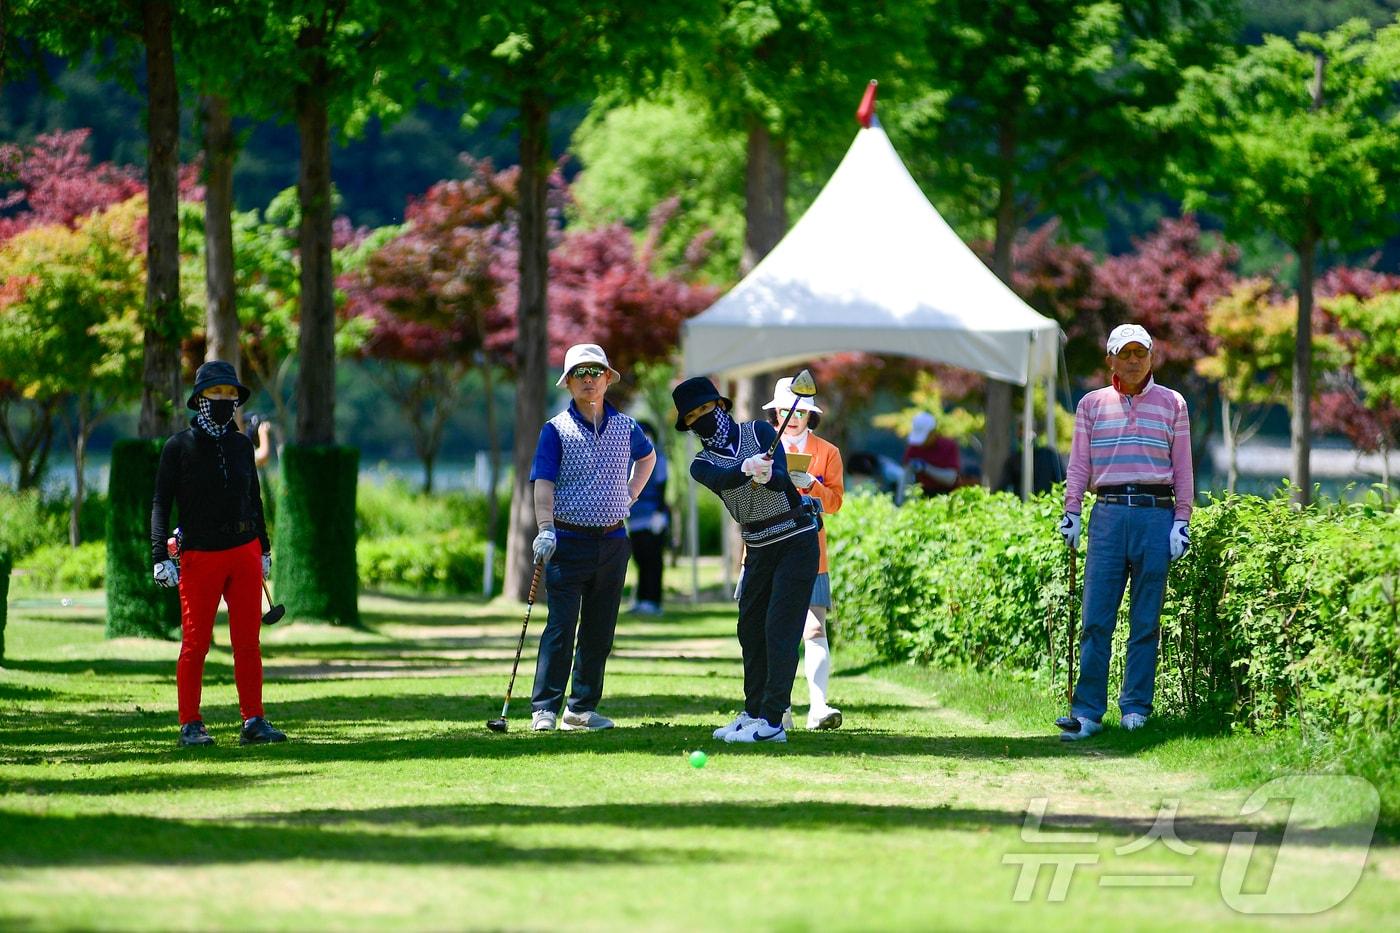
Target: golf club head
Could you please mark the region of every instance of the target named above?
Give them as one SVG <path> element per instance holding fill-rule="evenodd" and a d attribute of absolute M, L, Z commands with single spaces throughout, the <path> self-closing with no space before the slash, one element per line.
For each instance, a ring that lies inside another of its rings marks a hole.
<path fill-rule="evenodd" d="M 273 625 L 283 618 L 286 610 L 284 605 L 280 604 L 271 607 L 262 617 L 262 623 L 265 625 Z"/>
<path fill-rule="evenodd" d="M 816 395 L 817 389 L 815 382 L 809 370 L 805 369 L 793 378 L 790 389 L 795 396 L 809 398 Z"/>
<path fill-rule="evenodd" d="M 503 717 L 498 718 L 487 721 L 486 726 L 491 731 L 499 733 L 504 733 L 508 731 L 508 721 Z"/>

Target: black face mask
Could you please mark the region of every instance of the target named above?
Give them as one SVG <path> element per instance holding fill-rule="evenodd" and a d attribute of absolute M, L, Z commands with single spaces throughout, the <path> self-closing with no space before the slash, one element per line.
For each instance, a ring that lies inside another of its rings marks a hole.
<path fill-rule="evenodd" d="M 210 399 L 208 417 L 215 425 L 226 426 L 232 421 L 237 405 L 236 401 L 231 399 Z"/>
<path fill-rule="evenodd" d="M 718 409 L 714 409 L 695 419 L 690 426 L 690 430 L 703 440 L 711 437 L 717 432 L 719 425 L 718 417 L 720 413 Z"/>

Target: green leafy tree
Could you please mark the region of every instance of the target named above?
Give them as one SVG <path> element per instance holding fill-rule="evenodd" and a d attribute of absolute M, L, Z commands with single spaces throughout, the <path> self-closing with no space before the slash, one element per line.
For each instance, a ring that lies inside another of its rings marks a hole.
<path fill-rule="evenodd" d="M 12 284 L 0 301 L 0 368 L 27 398 L 64 400 L 72 411 L 71 439 L 75 478 L 69 533 L 72 546 L 79 544 L 79 516 L 85 491 L 84 472 L 87 444 L 94 428 L 115 408 L 140 396 L 143 361 L 142 321 L 145 284 L 141 236 L 146 204 L 140 196 L 90 216 L 75 229 L 60 225 L 37 226 L 21 232 L 0 247 L 0 279 Z"/>
<path fill-rule="evenodd" d="M 1284 242 L 1298 256 L 1297 321 L 1292 366 L 1292 481 L 1296 500 L 1305 504 L 1310 498 L 1311 400 L 1315 269 L 1319 248 L 1354 249 L 1374 245 L 1395 228 L 1395 213 L 1386 196 L 1400 181 L 1400 113 L 1396 106 L 1400 77 L 1400 24 L 1376 30 L 1363 20 L 1354 20 L 1324 35 L 1301 33 L 1296 43 L 1275 36 L 1214 68 L 1188 68 L 1180 100 L 1154 114 L 1159 123 L 1174 134 L 1180 144 L 1170 146 L 1169 180 L 1189 210 L 1204 210 L 1222 218 L 1228 234 L 1238 242 L 1265 232 Z"/>
<path fill-rule="evenodd" d="M 1369 421 L 1374 447 L 1381 455 L 1382 481 L 1387 488 L 1390 484 L 1389 455 L 1400 443 L 1400 292 L 1384 292 L 1365 300 L 1352 296 L 1347 296 L 1328 302 L 1328 309 L 1343 327 L 1345 366 L 1353 383 L 1352 392 L 1372 415 Z"/>
<path fill-rule="evenodd" d="M 549 228 L 547 202 L 550 173 L 549 127 L 551 115 L 564 106 L 580 103 L 607 89 L 626 95 L 645 90 L 664 71 L 695 20 L 707 14 L 708 6 L 676 0 L 657 0 L 642 14 L 603 0 L 522 0 L 472 19 L 473 34 L 457 41 L 454 56 L 462 89 L 476 101 L 474 116 L 507 107 L 516 114 L 508 128 L 519 133 L 519 223 L 517 329 L 515 353 L 517 376 L 514 461 L 516 465 L 504 589 L 523 599 L 530 581 L 529 544 L 535 530 L 527 466 L 544 416 L 545 389 L 548 382 L 548 280 Z"/>
<path fill-rule="evenodd" d="M 1184 65 L 1215 61 L 1234 28 L 1232 0 L 1121 0 L 1049 0 L 1032 4 L 1014 0 L 947 0 L 928 7 L 927 53 L 919 58 L 924 106 L 890 112 L 892 129 L 912 143 L 905 147 L 914 177 L 927 179 L 937 202 L 970 237 L 993 239 L 991 268 L 1005 283 L 1012 284 L 1012 245 L 1031 219 L 1051 214 L 1079 227 L 1098 216 L 1106 194 L 1119 186 L 1139 185 L 1160 167 L 1160 143 L 1141 120 L 1142 109 L 1172 100 Z M 985 473 L 989 484 L 1001 476 L 1011 437 L 1011 386 L 994 380 L 987 383 Z"/>

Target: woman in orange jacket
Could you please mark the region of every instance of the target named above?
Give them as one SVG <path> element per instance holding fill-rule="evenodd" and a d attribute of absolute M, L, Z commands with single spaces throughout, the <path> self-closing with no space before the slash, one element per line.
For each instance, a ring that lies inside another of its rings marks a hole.
<path fill-rule="evenodd" d="M 790 471 L 790 479 L 802 494 L 820 502 L 823 513 L 830 515 L 840 510 L 844 496 L 843 464 L 839 448 L 812 433 L 821 421 L 822 409 L 811 399 L 794 395 L 791 390 L 791 378 L 783 378 L 776 383 L 772 400 L 764 406 L 775 426 L 782 422 L 790 409 L 794 411 L 781 439 L 789 458 L 803 453 L 812 457 L 805 470 Z M 831 658 L 826 626 L 832 603 L 828 569 L 826 532 L 823 528 L 819 533 L 820 558 L 804 631 L 804 669 L 809 686 L 810 704 L 806 728 L 813 730 L 836 729 L 842 724 L 842 713 L 827 703 L 827 690 L 831 667 Z"/>

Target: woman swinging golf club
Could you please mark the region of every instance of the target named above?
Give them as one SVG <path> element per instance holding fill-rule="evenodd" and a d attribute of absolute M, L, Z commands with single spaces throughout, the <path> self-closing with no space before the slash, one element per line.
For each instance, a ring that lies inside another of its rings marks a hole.
<path fill-rule="evenodd" d="M 793 394 L 791 377 L 776 382 L 772 398 L 764 407 L 774 425 L 783 424 L 782 445 L 790 458 L 799 454 L 809 459 L 804 470 L 790 470 L 789 477 L 801 494 L 820 502 L 823 514 L 833 514 L 840 510 L 844 497 L 843 464 L 839 448 L 814 434 L 824 413 L 814 400 Z M 805 675 L 808 682 L 810 702 L 806 723 L 808 730 L 837 729 L 842 723 L 842 712 L 827 703 L 831 659 L 826 627 L 828 613 L 832 607 L 825 528 L 818 531 L 819 554 L 818 572 L 808 605 L 803 634 Z M 790 711 L 784 713 L 784 728 L 792 728 L 791 715 Z"/>
<path fill-rule="evenodd" d="M 250 395 L 228 362 L 208 361 L 199 368 L 187 407 L 196 413 L 189 428 L 172 436 L 164 446 L 158 468 L 151 515 L 151 539 L 155 583 L 167 587 L 179 587 L 182 618 L 182 644 L 176 668 L 181 746 L 211 745 L 214 741 L 203 722 L 200 705 L 204 664 L 220 599 L 227 603 L 235 679 L 242 721 L 240 744 L 284 741 L 286 737 L 265 719 L 262 703 L 262 664 L 259 639 L 262 584 L 271 571 L 270 543 L 266 532 L 252 442 L 233 424 L 235 411 Z M 172 504 L 178 508 L 183 540 L 182 563 L 178 568 L 166 550 Z"/>
<path fill-rule="evenodd" d="M 736 423 L 728 414 L 732 406 L 708 378 L 696 377 L 683 382 L 672 391 L 677 412 L 676 429 L 694 431 L 703 447 L 691 463 L 691 476 L 717 494 L 740 527 L 746 550 L 737 635 L 741 646 L 744 669 L 744 709 L 734 721 L 714 731 L 714 737 L 737 743 L 787 742 L 782 716 L 791 704 L 791 690 L 796 670 L 798 649 L 817 572 L 819 556 L 817 511 L 802 498 L 788 476 L 786 456 L 774 427 L 763 421 Z M 794 393 L 809 396 L 816 390 L 805 370 L 793 383 Z"/>

